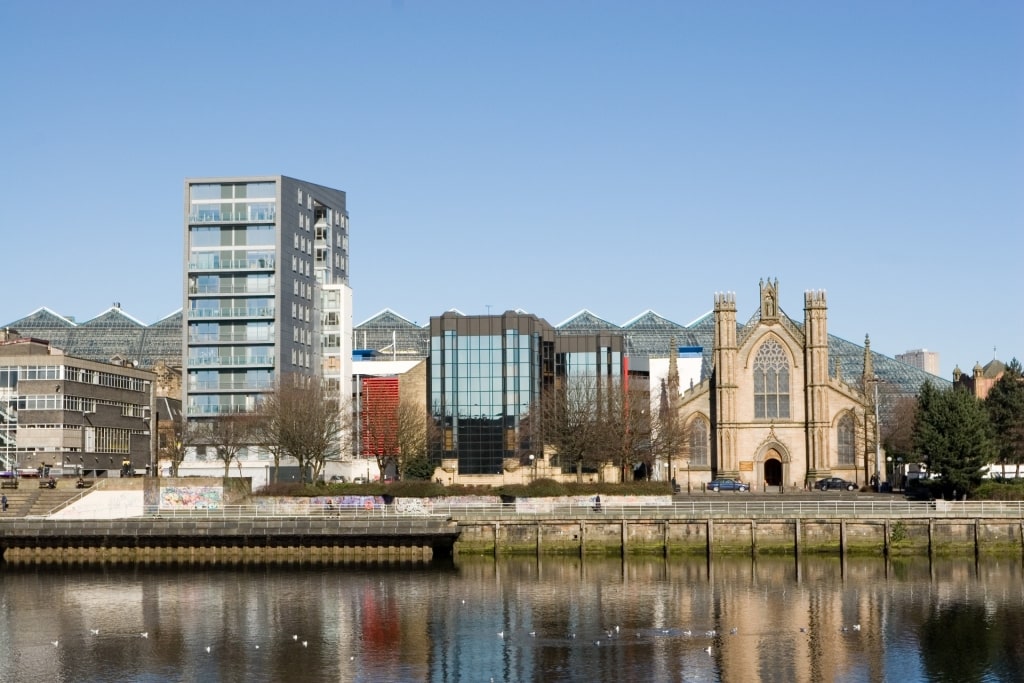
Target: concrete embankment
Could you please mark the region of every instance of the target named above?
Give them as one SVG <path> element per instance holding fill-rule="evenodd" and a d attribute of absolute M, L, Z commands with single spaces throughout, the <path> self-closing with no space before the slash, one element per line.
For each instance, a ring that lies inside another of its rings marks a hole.
<path fill-rule="evenodd" d="M 618 517 L 599 513 L 576 519 L 536 518 L 460 519 L 455 554 L 581 554 L 664 554 L 793 554 L 806 553 L 884 555 L 919 554 L 932 555 L 991 554 L 1023 556 L 1024 552 L 1024 520 L 1011 518 L 878 516 L 784 517 L 726 517 L 683 518 L 662 515 Z"/>
<path fill-rule="evenodd" d="M 83 561 L 95 559 L 151 559 L 163 557 L 177 560 L 202 557 L 225 558 L 262 555 L 274 558 L 289 553 L 296 555 L 372 559 L 426 559 L 450 553 L 459 530 L 447 520 L 440 518 L 328 516 L 278 517 L 162 517 L 158 516 L 123 519 L 75 520 L 23 519 L 5 521 L 0 527 L 0 547 L 5 561 Z"/>
<path fill-rule="evenodd" d="M 450 553 L 467 555 L 540 554 L 606 555 L 779 554 L 949 555 L 974 554 L 1024 555 L 1024 503 L 911 502 L 891 497 L 798 497 L 703 496 L 674 501 L 671 497 L 583 496 L 505 501 L 496 496 L 402 499 L 370 495 L 331 495 L 284 498 L 254 497 L 226 479 L 100 482 L 94 490 L 45 515 L 0 518 L 0 549 L 8 561 L 91 561 L 95 559 L 158 561 L 237 560 L 272 561 L 287 557 L 363 560 L 421 558 Z"/>

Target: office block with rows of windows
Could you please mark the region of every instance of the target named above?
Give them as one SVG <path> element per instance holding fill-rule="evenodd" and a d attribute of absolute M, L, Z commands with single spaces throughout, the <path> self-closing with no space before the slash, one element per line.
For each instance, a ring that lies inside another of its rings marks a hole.
<path fill-rule="evenodd" d="M 345 192 L 283 176 L 195 178 L 185 180 L 185 254 L 183 411 L 192 422 L 224 415 L 254 411 L 261 394 L 273 388 L 276 380 L 287 373 L 323 377 L 344 396 L 351 392 L 351 291 L 349 287 L 348 217 Z M 241 462 L 268 459 L 267 454 L 246 448 L 238 457 Z"/>

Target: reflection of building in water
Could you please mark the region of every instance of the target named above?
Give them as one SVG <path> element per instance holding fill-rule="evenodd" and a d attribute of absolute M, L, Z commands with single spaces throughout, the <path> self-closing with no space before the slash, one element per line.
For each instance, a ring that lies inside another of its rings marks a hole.
<path fill-rule="evenodd" d="M 594 682 L 707 680 L 812 683 L 834 680 L 972 680 L 1014 669 L 1024 624 L 1017 615 L 1024 592 L 1020 561 L 908 557 L 893 558 L 781 557 L 566 558 L 550 557 L 461 558 L 455 567 L 273 567 L 105 568 L 53 572 L 4 568 L 0 620 L 0 680 L 98 680 L 117 670 L 123 680 L 141 680 L 154 671 L 174 671 L 175 680 L 372 681 L 582 680 Z"/>
<path fill-rule="evenodd" d="M 779 681 L 809 683 L 825 680 L 883 680 L 884 641 L 877 636 L 884 615 L 894 610 L 885 591 L 864 588 L 885 584 L 885 563 L 875 558 L 847 563 L 848 583 L 843 577 L 843 566 L 837 557 L 800 561 L 804 574 L 799 582 L 794 558 L 716 558 L 710 563 L 700 560 L 629 560 L 508 558 L 499 562 L 469 559 L 459 565 L 463 581 L 477 588 L 464 606 L 458 593 L 447 601 L 450 611 L 440 630 L 429 633 L 436 671 L 506 671 L 507 680 L 539 680 L 535 674 L 545 666 L 545 647 L 561 653 L 560 668 L 566 671 L 589 671 L 597 658 L 628 681 L 630 672 L 662 667 L 646 680 L 692 680 L 715 669 L 722 681 Z M 515 659 L 505 657 L 510 648 L 517 652 Z M 926 563 L 921 580 L 928 581 Z M 498 604 L 499 610 L 481 608 Z M 710 657 L 703 649 L 712 646 Z"/>

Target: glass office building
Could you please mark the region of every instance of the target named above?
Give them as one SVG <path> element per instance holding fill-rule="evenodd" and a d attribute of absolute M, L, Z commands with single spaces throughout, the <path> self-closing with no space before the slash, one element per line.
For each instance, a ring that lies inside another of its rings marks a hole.
<path fill-rule="evenodd" d="M 345 192 L 283 176 L 186 179 L 185 184 L 185 285 L 183 313 L 183 410 L 190 421 L 255 410 L 260 394 L 272 389 L 279 375 L 290 373 L 322 377 L 326 367 L 341 391 L 350 391 L 351 353 L 344 340 L 351 339 L 351 291 L 348 286 L 348 218 Z"/>
<path fill-rule="evenodd" d="M 465 316 L 454 311 L 430 319 L 430 368 L 428 384 L 428 406 L 436 428 L 430 441 L 433 460 L 456 459 L 459 475 L 500 475 L 506 459 L 525 463 L 530 455 L 542 457 L 539 416 L 530 417 L 544 394 L 562 384 L 586 377 L 588 382 L 598 376 L 622 378 L 626 368 L 621 334 L 560 336 L 546 320 L 522 312 L 510 311 L 496 316 Z"/>

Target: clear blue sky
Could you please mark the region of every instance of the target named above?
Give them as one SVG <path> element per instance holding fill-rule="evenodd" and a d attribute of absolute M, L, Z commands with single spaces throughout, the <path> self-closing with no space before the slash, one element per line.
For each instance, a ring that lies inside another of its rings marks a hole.
<path fill-rule="evenodd" d="M 42 305 L 85 321 L 114 303 L 149 324 L 182 307 L 182 185 L 184 177 L 282 173 L 347 191 L 351 221 L 351 274 L 357 323 L 388 307 L 421 324 L 450 308 L 476 314 L 521 307 L 557 324 L 583 308 L 619 325 L 647 309 L 684 324 L 710 310 L 716 291 L 735 291 L 741 320 L 756 312 L 759 278 L 779 278 L 783 311 L 800 320 L 805 289 L 828 291 L 830 332 L 890 355 L 921 347 L 941 353 L 943 375 L 993 358 L 1024 358 L 1024 267 L 1024 3 L 1015 1 L 673 2 L 163 2 L 0 2 L 0 188 L 4 282 L 0 324 L 16 321 Z"/>

